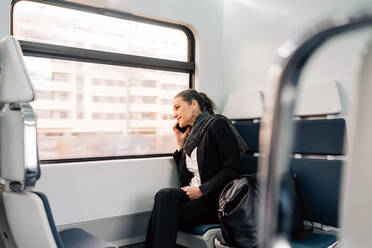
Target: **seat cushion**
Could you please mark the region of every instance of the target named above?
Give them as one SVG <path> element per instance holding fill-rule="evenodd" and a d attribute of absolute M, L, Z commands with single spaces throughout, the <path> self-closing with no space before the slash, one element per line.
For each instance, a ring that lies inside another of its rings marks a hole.
<path fill-rule="evenodd" d="M 214 239 L 216 235 L 217 232 L 220 231 L 220 225 L 216 224 L 203 224 L 186 230 L 178 231 L 177 236 L 177 244 L 178 244 L 184 247 L 210 248 L 214 248 Z"/>
<path fill-rule="evenodd" d="M 194 235 L 199 235 L 201 236 L 209 230 L 212 229 L 220 228 L 220 225 L 218 224 L 201 224 L 203 225 L 199 225 L 192 228 L 186 229 L 188 230 L 182 230 L 185 232 Z"/>
<path fill-rule="evenodd" d="M 292 248 L 326 248 L 331 246 L 337 242 L 337 238 L 336 235 L 331 234 L 327 234 L 321 233 L 323 234 L 317 233 L 312 233 L 311 235 L 304 240 L 291 240 L 290 243 Z M 217 248 L 228 247 L 221 244 L 220 243 L 220 242 L 222 238 L 222 233 L 220 230 L 216 235 L 217 244 Z"/>
<path fill-rule="evenodd" d="M 72 228 L 59 232 L 59 234 L 62 240 L 64 247 L 65 248 L 117 248 L 117 246 L 111 244 L 106 242 L 79 228 Z"/>

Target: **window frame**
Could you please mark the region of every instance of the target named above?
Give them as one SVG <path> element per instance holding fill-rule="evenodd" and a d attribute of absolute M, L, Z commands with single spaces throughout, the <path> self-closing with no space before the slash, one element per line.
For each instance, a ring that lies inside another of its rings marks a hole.
<path fill-rule="evenodd" d="M 129 20 L 171 28 L 177 29 L 184 32 L 188 41 L 187 61 L 179 61 L 149 57 L 119 53 L 102 51 L 90 49 L 56 45 L 46 43 L 34 42 L 19 40 L 24 56 L 56 59 L 83 62 L 121 66 L 136 68 L 160 70 L 164 71 L 189 73 L 189 88 L 194 88 L 195 66 L 195 39 L 191 30 L 187 27 L 183 25 L 162 21 L 118 11 L 95 7 L 71 2 L 52 0 L 13 0 L 11 4 L 10 14 L 11 18 L 10 23 L 10 33 L 14 36 L 14 22 L 13 18 L 14 8 L 17 3 L 23 1 L 28 1 L 77 10 L 112 17 L 120 19 Z M 154 154 L 132 155 L 97 157 L 87 157 L 63 159 L 56 159 L 40 160 L 41 164 L 67 163 L 80 162 L 126 159 L 148 158 L 163 157 L 168 157 L 172 153 L 165 153 L 161 154 Z"/>

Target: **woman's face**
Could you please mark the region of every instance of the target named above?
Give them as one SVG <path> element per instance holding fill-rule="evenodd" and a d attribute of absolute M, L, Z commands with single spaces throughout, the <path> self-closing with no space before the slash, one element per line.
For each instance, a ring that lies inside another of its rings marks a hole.
<path fill-rule="evenodd" d="M 182 97 L 175 97 L 173 101 L 173 116 L 177 121 L 180 127 L 184 127 L 188 125 L 192 126 L 195 119 L 198 106 L 196 100 L 193 100 L 190 104 L 185 101 L 184 101 Z"/>

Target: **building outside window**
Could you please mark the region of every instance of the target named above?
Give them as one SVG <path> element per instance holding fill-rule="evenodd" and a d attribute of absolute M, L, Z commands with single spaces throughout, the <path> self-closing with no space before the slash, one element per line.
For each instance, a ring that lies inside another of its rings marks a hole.
<path fill-rule="evenodd" d="M 32 104 L 37 117 L 39 155 L 41 160 L 58 162 L 67 160 L 92 159 L 167 154 L 172 153 L 175 146 L 172 127 L 175 122 L 172 118 L 172 99 L 176 93 L 191 86 L 191 79 L 194 72 L 192 36 L 184 27 L 149 20 L 120 18 L 95 14 L 94 10 L 81 6 L 75 9 L 62 6 L 55 6 L 48 2 L 16 1 L 13 10 L 13 35 L 20 40 L 25 57 L 25 62 L 38 97 Z M 148 62 L 148 58 L 155 58 L 154 62 Z"/>

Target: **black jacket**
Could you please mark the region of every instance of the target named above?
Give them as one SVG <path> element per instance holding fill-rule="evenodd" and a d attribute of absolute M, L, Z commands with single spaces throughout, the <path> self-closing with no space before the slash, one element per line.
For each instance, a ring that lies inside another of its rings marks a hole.
<path fill-rule="evenodd" d="M 201 182 L 200 190 L 202 191 L 204 197 L 217 200 L 221 191 L 226 184 L 241 174 L 239 162 L 240 160 L 240 153 L 237 141 L 227 121 L 217 117 L 209 126 L 207 130 L 201 139 L 197 147 L 197 158 Z M 186 156 L 183 149 L 174 153 L 173 156 L 177 164 L 181 187 L 188 186 L 193 174 L 186 169 Z"/>

